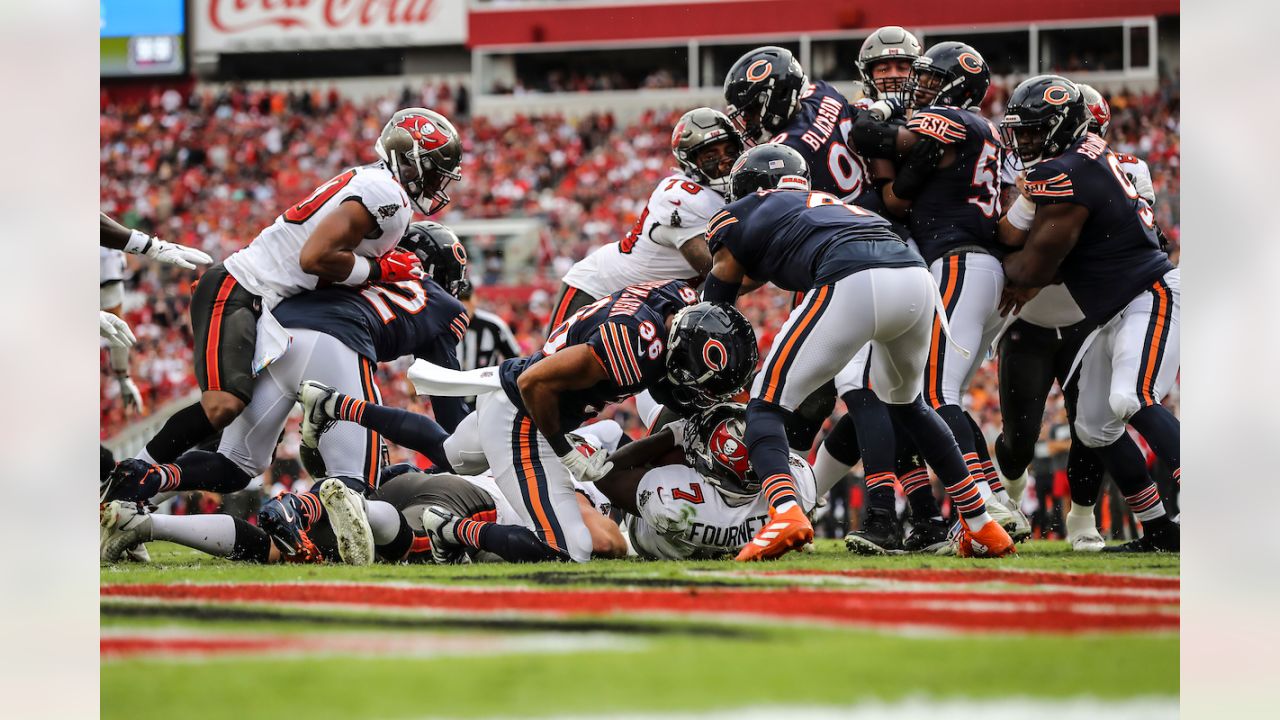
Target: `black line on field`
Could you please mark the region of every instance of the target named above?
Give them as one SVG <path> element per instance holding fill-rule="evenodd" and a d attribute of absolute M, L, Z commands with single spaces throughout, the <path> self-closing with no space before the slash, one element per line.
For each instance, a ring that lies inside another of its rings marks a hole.
<path fill-rule="evenodd" d="M 379 628 L 433 630 L 472 630 L 546 632 L 606 632 L 642 636 L 700 636 L 730 639 L 750 639 L 759 636 L 760 632 L 747 628 L 723 625 L 690 625 L 668 626 L 660 624 L 622 621 L 608 622 L 575 619 L 559 620 L 531 618 L 428 617 L 398 616 L 358 616 L 251 607 L 213 606 L 190 604 L 119 604 L 104 602 L 99 606 L 102 617 L 190 620 L 195 621 L 285 622 L 338 626 L 359 626 Z"/>

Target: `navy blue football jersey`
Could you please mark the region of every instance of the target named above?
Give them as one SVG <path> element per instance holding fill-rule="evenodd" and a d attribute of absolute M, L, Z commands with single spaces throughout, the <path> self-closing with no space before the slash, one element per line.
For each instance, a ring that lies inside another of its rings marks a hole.
<path fill-rule="evenodd" d="M 923 259 L 893 231 L 889 222 L 879 215 L 855 205 L 844 204 L 828 193 L 790 190 L 767 190 L 753 193 L 728 205 L 708 222 L 706 237 L 712 256 L 722 247 L 728 248 L 752 279 L 773 284 L 787 291 L 802 292 L 834 282 L 858 271 L 874 267 L 924 266 Z"/>
<path fill-rule="evenodd" d="M 1060 273 L 1063 281 L 1087 318 L 1096 322 L 1105 322 L 1174 267 L 1160 247 L 1151 207 L 1143 200 L 1125 174 L 1116 155 L 1101 137 L 1089 132 L 1074 143 L 1060 156 L 1037 164 L 1027 173 L 1026 190 L 1037 205 L 1066 202 L 1085 206 L 1090 211 L 1077 243 L 1061 264 Z"/>
<path fill-rule="evenodd" d="M 846 202 L 852 202 L 869 189 L 864 161 L 847 145 L 846 138 L 853 121 L 853 110 L 845 97 L 829 83 L 817 80 L 802 91 L 797 110 L 790 120 L 770 142 L 783 144 L 798 151 L 808 163 L 811 189 L 828 193 Z"/>
<path fill-rule="evenodd" d="M 511 402 L 522 411 L 526 410 L 517 386 L 519 375 L 534 364 L 566 347 L 588 345 L 606 372 L 609 378 L 590 388 L 565 392 L 560 396 L 561 426 L 567 429 L 577 427 L 608 405 L 630 397 L 646 389 L 666 375 L 665 356 L 667 333 L 667 319 L 681 309 L 698 301 L 697 294 L 684 281 L 654 281 L 628 287 L 581 308 L 552 331 L 542 349 L 528 357 L 508 360 L 500 366 L 501 383 Z"/>
<path fill-rule="evenodd" d="M 358 354 L 375 362 L 388 362 L 408 354 L 451 369 L 459 369 L 456 347 L 466 332 L 469 318 L 462 304 L 428 277 L 418 281 L 370 284 L 360 288 L 335 285 L 286 298 L 272 312 L 285 328 L 305 328 L 330 335 Z M 450 433 L 469 411 L 461 398 L 432 398 L 432 407 L 436 418 Z"/>
<path fill-rule="evenodd" d="M 929 106 L 917 111 L 906 125 L 908 130 L 935 140 L 952 151 L 955 156 L 950 166 L 935 169 L 912 203 L 909 221 L 910 233 L 926 262 L 931 263 L 948 252 L 962 246 L 979 246 L 998 255 L 996 239 L 998 221 L 1001 213 L 1000 176 L 1004 148 L 998 132 L 991 122 L 971 110 L 942 106 Z"/>

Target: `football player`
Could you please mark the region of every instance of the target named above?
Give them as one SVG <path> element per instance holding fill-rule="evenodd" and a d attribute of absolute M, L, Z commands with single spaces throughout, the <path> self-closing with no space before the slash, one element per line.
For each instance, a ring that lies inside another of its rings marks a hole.
<path fill-rule="evenodd" d="M 609 471 L 606 452 L 581 452 L 567 433 L 609 405 L 646 390 L 670 404 L 711 403 L 741 390 L 757 360 L 755 337 L 749 322 L 733 306 L 698 303 L 696 293 L 682 281 L 652 282 L 625 288 L 582 308 L 560 325 L 533 356 L 505 361 L 498 370 L 502 389 L 479 395 L 477 409 L 447 442 L 420 434 L 393 440 L 412 449 L 438 448 L 446 452 L 454 469 L 459 458 L 483 457 L 479 462 L 491 468 L 500 488 L 521 514 L 525 526 L 533 528 L 541 544 L 541 556 L 526 559 L 586 561 L 591 555 L 590 535 L 577 514 L 573 482 L 591 483 Z M 341 419 L 369 424 L 367 411 L 358 418 L 342 409 L 348 402 L 344 395 L 337 395 L 312 405 L 304 395 L 304 443 L 309 417 L 322 424 Z M 472 541 L 502 530 L 496 526 L 474 527 L 450 516 L 439 516 L 432 529 L 450 544 Z M 414 415 L 406 411 L 381 407 L 392 418 Z"/>
<path fill-rule="evenodd" d="M 162 263 L 175 265 L 187 269 L 196 269 L 197 265 L 206 265 L 212 263 L 212 258 L 202 251 L 175 243 L 167 242 L 148 235 L 139 230 L 126 228 L 104 213 L 100 213 L 100 246 L 133 254 L 144 255 Z"/>
<path fill-rule="evenodd" d="M 955 344 L 942 334 L 941 319 L 935 321 L 924 393 L 925 399 L 948 424 L 984 497 L 998 500 L 988 506 L 993 515 L 1017 540 L 1030 536 L 1030 524 L 1000 483 L 979 425 L 961 405 L 969 383 L 1004 324 L 1000 310 L 1004 281 L 996 230 L 1001 212 L 999 178 L 1004 147 L 997 128 L 975 111 L 990 86 L 990 71 L 980 54 L 971 46 L 957 42 L 937 43 L 914 63 L 908 86 L 912 117 L 898 132 L 896 150 L 901 161 L 893 180 L 881 188 L 886 208 L 891 213 L 907 219 L 914 241 L 940 288 Z M 956 346 L 975 350 L 964 357 Z"/>
<path fill-rule="evenodd" d="M 1043 287 L 1036 296 L 1024 304 L 999 341 L 998 381 L 1003 427 L 995 443 L 995 457 L 1006 488 L 1017 502 L 1027 481 L 1026 469 L 1032 460 L 1041 429 L 1044 405 L 1055 379 L 1064 390 L 1072 434 L 1067 470 L 1072 503 L 1065 520 L 1067 539 L 1074 551 L 1099 553 L 1106 545 L 1098 529 L 1094 509 L 1104 477 L 1104 468 L 1100 458 L 1080 440 L 1075 431 L 1076 386 L 1067 384 L 1069 370 L 1084 340 L 1097 326 L 1086 318 L 1061 282 Z M 1091 115 L 1087 130 L 1105 139 L 1112 115 L 1104 97 L 1089 85 L 1077 84 Z M 1117 154 L 1121 166 L 1144 200 L 1154 207 L 1155 197 L 1146 163 L 1131 155 Z"/>
<path fill-rule="evenodd" d="M 629 232 L 617 242 L 599 248 L 574 265 L 564 277 L 561 290 L 547 327 L 547 335 L 580 308 L 631 285 L 658 280 L 694 280 L 709 272 L 711 260 L 706 247 L 704 232 L 707 218 L 723 207 L 729 169 L 743 150 L 743 141 L 724 113 L 703 106 L 685 113 L 674 128 L 671 138 L 671 149 L 680 169 L 660 181 L 651 194 L 645 208 Z"/>
<path fill-rule="evenodd" d="M 922 46 L 914 35 L 900 26 L 885 26 L 878 29 L 865 39 L 856 60 L 856 66 L 862 78 L 864 97 L 872 102 L 886 101 L 897 105 L 895 115 L 901 115 L 908 103 L 907 83 L 911 75 L 913 62 L 921 55 Z"/>
<path fill-rule="evenodd" d="M 732 302 L 746 276 L 806 295 L 779 332 L 760 373 L 755 377 L 748 406 L 747 439 L 752 466 L 762 477 L 762 489 L 769 502 L 771 520 L 736 557 L 743 561 L 772 559 L 812 541 L 813 530 L 801 507 L 790 468 L 784 430 L 787 417 L 807 395 L 836 375 L 865 344 L 872 343 L 871 386 L 940 477 L 965 523 L 960 552 L 1000 556 L 1014 551 L 1008 535 L 990 516 L 947 426 L 920 396 L 938 292 L 923 260 L 877 214 L 808 188 L 808 169 L 799 154 L 785 145 L 771 144 L 750 149 L 735 164 L 730 183 L 731 203 L 709 222 L 707 236 L 715 263 L 703 290 L 705 300 Z"/>
<path fill-rule="evenodd" d="M 801 155 L 810 169 L 812 188 L 835 196 L 843 202 L 856 201 L 868 188 L 864 163 L 846 144 L 846 137 L 853 123 L 853 112 L 847 100 L 835 87 L 824 81 L 810 82 L 798 60 L 785 47 L 765 46 L 748 52 L 736 61 L 725 76 L 724 93 L 729 118 L 740 131 L 745 141 L 751 145 L 768 142 L 786 145 Z"/>
<path fill-rule="evenodd" d="M 1180 423 L 1160 402 L 1175 382 L 1179 364 L 1180 275 L 1160 246 L 1152 209 L 1138 191 L 1103 138 L 1087 131 L 1092 116 L 1077 85 L 1060 76 L 1042 75 L 1025 80 L 1011 94 L 1001 128 L 1005 140 L 1027 169 L 1025 193 L 1011 208 L 1001 228 L 1004 244 L 1023 248 L 1005 257 L 1005 273 L 1018 304 L 1059 277 L 1087 320 L 1099 326 L 1083 343 L 1068 382 L 1078 384 L 1074 429 L 1083 444 L 1095 450 L 1143 526 L 1144 536 L 1118 549 L 1130 551 L 1178 551 L 1180 543 L 1179 526 L 1170 520 L 1137 446 L 1126 433 L 1125 424 L 1133 425 L 1177 478 L 1180 471 Z"/>
<path fill-rule="evenodd" d="M 380 400 L 374 376 L 375 365 L 410 354 L 457 370 L 456 346 L 466 329 L 467 313 L 455 296 L 465 281 L 466 255 L 452 230 L 430 221 L 413 224 L 400 244 L 429 274 L 418 280 L 370 284 L 362 289 L 335 286 L 290 297 L 277 307 L 276 316 L 294 337 L 291 349 L 255 379 L 251 403 L 223 433 L 217 452 L 190 451 L 169 464 L 153 465 L 137 459 L 122 461 L 107 480 L 102 500 L 142 501 L 160 492 L 199 490 L 228 493 L 244 489 L 252 478 L 266 471 L 304 379 L 321 380 L 325 392 L 336 393 L 335 388 L 375 404 Z M 361 508 L 336 489 L 325 495 L 318 487 L 310 493 L 283 495 L 268 502 L 259 516 L 259 524 L 288 555 L 314 559 L 316 555 L 307 530 L 335 507 L 342 517 L 334 525 L 365 527 Z M 355 425 L 345 425 L 303 454 L 318 477 L 361 478 L 351 489 L 367 493 L 375 487 L 381 462 L 380 435 Z M 469 411 L 459 398 L 433 397 L 433 410 L 443 428 L 424 416 L 413 416 L 433 425 L 438 436 L 446 436 Z M 346 561 L 361 564 L 372 561 L 373 547 L 367 544 L 343 548 Z"/>
<path fill-rule="evenodd" d="M 200 401 L 172 415 L 138 457 L 150 463 L 172 463 L 181 452 L 230 424 L 252 399 L 254 374 L 287 346 L 270 312 L 284 299 L 315 288 L 322 282 L 357 287 L 370 282 L 412 281 L 423 273 L 412 253 L 394 250 L 410 223 L 414 208 L 429 215 L 450 202 L 444 187 L 460 177 L 461 144 L 454 129 L 447 119 L 427 109 L 411 108 L 398 111 L 387 123 L 375 144 L 378 162 L 349 169 L 321 185 L 307 198 L 284 212 L 246 246 L 203 274 L 193 294 L 191 308 L 196 375 L 202 393 Z M 268 335 L 260 338 L 260 321 Z M 265 343 L 259 354 L 259 339 Z"/>
<path fill-rule="evenodd" d="M 629 513 L 627 524 L 631 545 L 641 557 L 649 559 L 707 559 L 736 555 L 769 520 L 769 505 L 761 491 L 760 479 L 750 466 L 745 443 L 745 406 L 727 402 L 708 409 L 687 420 L 676 421 L 655 434 L 633 443 L 610 457 L 615 468 L 595 485 L 613 504 Z M 830 488 L 816 486 L 812 470 L 799 454 L 788 455 L 804 511 L 809 514 Z"/>

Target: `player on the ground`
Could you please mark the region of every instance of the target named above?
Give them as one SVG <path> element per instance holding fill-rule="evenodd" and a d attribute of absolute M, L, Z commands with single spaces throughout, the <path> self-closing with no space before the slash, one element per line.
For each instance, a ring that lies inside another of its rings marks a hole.
<path fill-rule="evenodd" d="M 994 496 L 998 503 L 987 503 L 992 514 L 1017 540 L 1030 535 L 1029 523 L 1001 485 L 979 426 L 962 405 L 969 383 L 985 358 L 985 351 L 1005 325 L 999 308 L 1004 284 L 997 233 L 1001 199 L 998 181 L 1004 147 L 997 128 L 975 111 L 990 86 L 990 71 L 980 54 L 971 46 L 957 42 L 936 43 L 914 63 L 907 93 L 913 113 L 905 127 L 898 129 L 895 153 L 900 161 L 893 180 L 881 188 L 887 211 L 908 220 L 911 234 L 941 291 L 947 317 L 956 343 L 944 336 L 940 320 L 935 321 L 924 392 L 926 400 L 948 424 L 985 499 Z M 956 350 L 956 345 L 971 350 L 967 357 Z"/>
<path fill-rule="evenodd" d="M 1094 509 L 1105 474 L 1101 459 L 1079 439 L 1074 427 L 1077 387 L 1068 383 L 1068 373 L 1085 339 L 1098 325 L 1086 319 L 1064 284 L 1048 284 L 1023 306 L 999 340 L 998 380 L 1003 427 L 995 442 L 995 457 L 1006 487 L 1017 502 L 1027 481 L 1026 470 L 1031 463 L 1040 434 L 1045 403 L 1055 379 L 1064 393 L 1072 435 L 1067 468 L 1072 503 L 1065 519 L 1067 539 L 1075 551 L 1099 552 L 1106 544 L 1098 529 Z M 1111 120 L 1111 111 L 1102 95 L 1088 85 L 1077 84 L 1091 115 L 1087 130 L 1105 139 Z M 1117 155 L 1120 165 L 1145 201 L 1154 207 L 1155 197 L 1146 163 L 1130 155 Z M 1021 209 L 1035 210 L 1029 200 L 1017 200 Z"/>
<path fill-rule="evenodd" d="M 449 120 L 429 110 L 411 107 L 394 114 L 374 145 L 380 160 L 372 164 L 350 168 L 317 188 L 308 198 L 284 212 L 252 242 L 203 274 L 192 296 L 191 312 L 196 374 L 202 393 L 200 401 L 174 414 L 138 457 L 151 463 L 172 463 L 182 452 L 231 423 L 251 400 L 254 374 L 288 345 L 273 335 L 280 329 L 270 313 L 283 299 L 317 287 L 322 282 L 357 287 L 369 282 L 396 282 L 416 279 L 422 272 L 412 254 L 394 249 L 409 225 L 414 208 L 431 215 L 450 201 L 444 187 L 460 177 L 461 143 Z M 267 335 L 259 336 L 261 322 Z"/>
<path fill-rule="evenodd" d="M 589 535 L 576 514 L 573 481 L 592 483 L 608 471 L 607 452 L 581 452 L 567 434 L 606 407 L 644 390 L 659 390 L 658 396 L 677 396 L 684 402 L 709 405 L 741 389 L 755 365 L 757 353 L 751 324 L 732 306 L 698 303 L 696 293 L 681 281 L 647 283 L 626 288 L 579 310 L 554 331 L 540 350 L 529 357 L 505 361 L 499 369 L 501 389 L 478 396 L 478 408 L 449 440 L 450 462 L 480 455 L 478 463 L 489 466 L 502 490 L 540 539 L 539 554 L 527 560 L 587 560 L 590 555 Z M 449 543 L 478 539 L 490 529 L 476 528 L 474 533 L 455 532 L 458 518 L 440 516 L 434 529 Z M 328 419 L 349 419 L 370 425 L 369 418 L 344 415 L 342 395 L 307 409 L 307 413 Z M 417 450 L 436 439 L 419 434 L 392 440 Z M 392 417 L 403 418 L 413 413 L 382 407 Z"/>
<path fill-rule="evenodd" d="M 547 327 L 548 334 L 580 308 L 630 285 L 659 280 L 693 280 L 706 274 L 711 262 L 704 235 L 706 221 L 723 206 L 729 169 L 743 150 L 743 140 L 725 114 L 704 106 L 685 113 L 675 127 L 671 137 L 671 149 L 680 169 L 657 184 L 640 216 L 622 239 L 597 249 L 573 266 L 563 279 L 562 287 Z"/>
<path fill-rule="evenodd" d="M 398 247 L 414 256 L 428 274 L 421 279 L 392 283 L 378 283 L 359 289 L 335 286 L 294 296 L 279 304 L 275 315 L 294 337 L 290 351 L 255 378 L 250 405 L 224 432 L 217 452 L 189 451 L 170 464 L 152 465 L 135 458 L 122 462 L 108 480 L 102 500 L 147 500 L 158 492 L 199 490 L 227 493 L 244 489 L 252 478 L 266 470 L 305 378 L 323 382 L 321 394 L 343 392 L 376 404 L 380 396 L 374 376 L 375 365 L 410 354 L 445 367 L 457 368 L 456 346 L 466 327 L 466 311 L 454 297 L 465 280 L 466 254 L 450 229 L 430 221 L 413 224 Z M 326 434 L 322 443 L 302 451 L 317 477 L 361 478 L 354 488 L 368 493 L 377 481 L 381 459 L 379 435 L 351 423 Z M 339 510 L 358 515 L 340 526 L 365 523 L 340 493 L 321 494 L 318 482 L 313 492 L 283 495 L 268 502 L 260 516 L 260 524 L 288 555 L 315 556 L 307 532 L 336 502 L 345 504 Z M 438 434 L 445 437 L 469 411 L 459 398 L 433 397 Z M 372 546 L 358 545 L 343 556 L 359 565 L 372 560 Z"/>
<path fill-rule="evenodd" d="M 1179 526 L 1170 520 L 1138 448 L 1124 428 L 1132 424 L 1176 477 L 1180 472 L 1180 423 L 1160 402 L 1175 382 L 1179 364 L 1180 275 L 1160 246 L 1150 205 L 1143 200 L 1103 138 L 1087 131 L 1091 115 L 1076 84 L 1060 76 L 1042 75 L 1025 80 L 1012 92 L 1001 128 L 1005 141 L 1027 167 L 1026 190 L 1032 208 L 1016 202 L 1001 228 L 1004 244 L 1023 248 L 1005 258 L 1004 265 L 1015 306 L 1060 277 L 1086 319 L 1101 328 L 1083 343 L 1070 383 L 1079 383 L 1074 428 L 1082 443 L 1095 450 L 1145 529 L 1142 538 L 1120 547 L 1130 551 L 1179 550 Z"/>
<path fill-rule="evenodd" d="M 745 406 L 727 402 L 708 409 L 685 421 L 675 421 L 661 431 L 630 445 L 611 456 L 615 468 L 595 485 L 613 504 L 629 513 L 627 524 L 631 545 L 642 558 L 653 559 L 703 559 L 735 555 L 769 519 L 769 505 L 762 493 L 759 477 L 750 467 L 745 442 Z M 793 452 L 788 456 L 805 513 L 810 513 L 830 487 L 816 487 L 813 474 L 804 458 Z"/>
<path fill-rule="evenodd" d="M 965 523 L 960 552 L 999 555 L 1014 551 L 1007 533 L 992 520 L 946 425 L 920 396 L 938 290 L 919 254 L 911 250 L 880 216 L 825 193 L 809 191 L 805 161 L 789 147 L 773 144 L 752 148 L 737 161 L 731 177 L 731 203 L 708 223 L 708 242 L 716 262 L 703 290 L 706 300 L 733 301 L 745 276 L 807 295 L 778 333 L 763 367 L 753 383 L 748 410 L 747 437 L 751 461 L 769 501 L 771 520 L 738 555 L 739 560 L 772 559 L 812 541 L 813 530 L 801 507 L 790 470 L 784 429 L 788 416 L 804 398 L 839 372 L 862 346 L 872 343 L 871 386 L 943 481 Z"/>

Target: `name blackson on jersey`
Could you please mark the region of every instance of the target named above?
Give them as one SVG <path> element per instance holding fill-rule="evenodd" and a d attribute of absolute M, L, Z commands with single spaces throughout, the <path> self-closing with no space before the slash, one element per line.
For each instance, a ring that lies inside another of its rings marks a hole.
<path fill-rule="evenodd" d="M 646 473 L 637 487 L 636 504 L 641 516 L 628 519 L 628 530 L 633 546 L 640 555 L 652 559 L 712 558 L 738 552 L 769 520 L 769 504 L 762 493 L 742 504 L 732 504 L 694 470 L 684 465 L 672 465 L 655 468 Z M 799 456 L 793 453 L 788 460 L 806 514 L 816 507 L 816 486 L 811 467 Z"/>
<path fill-rule="evenodd" d="M 692 177 L 677 173 L 662 180 L 653 191 L 644 209 L 632 228 L 621 240 L 601 247 L 573 266 L 563 279 L 566 284 L 597 298 L 609 295 L 628 286 L 656 280 L 691 279 L 698 275 L 680 252 L 680 247 L 690 239 L 702 234 L 710 217 L 725 205 L 725 198 L 714 190 L 699 184 Z"/>
<path fill-rule="evenodd" d="M 308 198 L 285 211 L 247 246 L 226 259 L 224 267 L 246 289 L 262 298 L 269 309 L 274 307 L 283 299 L 317 287 L 318 277 L 303 271 L 300 264 L 301 250 L 307 240 L 327 215 L 347 200 L 360 201 L 378 225 L 374 237 L 364 239 L 353 252 L 364 257 L 379 257 L 395 247 L 407 230 L 412 214 L 408 197 L 384 164 L 379 163 L 351 168 L 318 187 Z"/>

